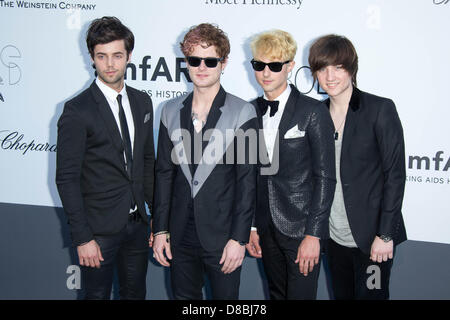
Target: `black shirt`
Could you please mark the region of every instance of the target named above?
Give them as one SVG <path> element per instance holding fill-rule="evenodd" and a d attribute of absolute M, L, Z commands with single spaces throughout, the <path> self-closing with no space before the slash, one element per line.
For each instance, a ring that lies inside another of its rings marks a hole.
<path fill-rule="evenodd" d="M 214 99 L 207 118 L 206 122 L 201 131 L 197 133 L 192 122 L 192 109 L 193 93 L 192 91 L 183 102 L 184 106 L 187 107 L 191 110 L 190 115 L 191 118 L 188 122 L 188 129 L 190 133 L 191 141 L 190 171 L 193 177 L 198 165 L 198 164 L 202 157 L 203 151 L 208 144 L 208 141 L 202 141 L 205 131 L 215 127 L 217 119 L 211 119 L 211 114 L 217 114 L 218 109 L 225 104 L 226 93 L 222 86 L 221 86 L 215 98 Z M 183 236 L 183 245 L 189 247 L 201 247 L 198 237 L 195 224 L 195 217 L 194 212 L 193 199 L 191 199 L 189 206 L 190 213 Z"/>

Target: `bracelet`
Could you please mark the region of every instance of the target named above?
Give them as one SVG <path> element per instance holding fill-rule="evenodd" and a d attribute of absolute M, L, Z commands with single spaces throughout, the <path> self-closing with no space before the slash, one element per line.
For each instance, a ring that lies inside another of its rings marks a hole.
<path fill-rule="evenodd" d="M 166 231 L 161 231 L 154 234 L 154 236 L 156 236 L 162 234 L 167 234 L 170 232 Z"/>

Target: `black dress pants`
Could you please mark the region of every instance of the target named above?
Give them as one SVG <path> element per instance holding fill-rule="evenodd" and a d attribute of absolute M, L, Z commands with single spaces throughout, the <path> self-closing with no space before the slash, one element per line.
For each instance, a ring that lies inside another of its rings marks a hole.
<path fill-rule="evenodd" d="M 334 296 L 335 300 L 385 300 L 389 299 L 389 280 L 393 259 L 381 263 L 373 262 L 368 254 L 363 253 L 359 248 L 351 248 L 340 245 L 331 239 L 329 239 L 326 251 L 331 277 Z"/>
<path fill-rule="evenodd" d="M 95 236 L 95 240 L 99 246 L 104 260 L 101 264 L 100 268 L 96 268 L 82 266 L 82 277 L 86 295 L 84 299 L 101 299 L 105 300 L 110 299 L 112 287 L 114 270 L 117 266 L 119 285 L 119 293 L 120 299 L 126 299 L 133 300 L 140 299 L 145 299 L 146 291 L 146 278 L 148 262 L 148 240 L 149 230 L 148 225 L 143 222 L 136 212 L 138 219 L 131 217 L 126 226 L 120 233 L 106 236 Z"/>
<path fill-rule="evenodd" d="M 267 230 L 262 234 L 260 234 L 260 243 L 262 251 L 262 257 L 264 268 L 267 278 L 269 287 L 270 299 L 275 300 L 316 300 L 318 279 L 320 271 L 320 263 L 314 266 L 313 271 L 306 276 L 300 273 L 299 264 L 295 262 L 297 255 L 299 245 L 303 239 L 297 239 L 288 237 L 282 234 L 271 224 Z"/>
<path fill-rule="evenodd" d="M 217 300 L 237 300 L 239 296 L 239 291 L 241 267 L 239 267 L 230 274 L 225 274 L 221 271 L 222 265 L 219 264 L 223 250 L 208 252 L 199 247 L 191 246 L 175 246 L 171 246 L 172 259 L 170 268 L 172 289 L 174 299 L 179 300 L 203 300 L 203 295 L 204 275 L 206 274 L 211 285 L 212 295 L 212 299 Z"/>

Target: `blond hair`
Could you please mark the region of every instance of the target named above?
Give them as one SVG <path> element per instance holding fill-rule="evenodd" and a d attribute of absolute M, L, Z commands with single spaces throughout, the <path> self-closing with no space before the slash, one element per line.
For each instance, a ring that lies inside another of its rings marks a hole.
<path fill-rule="evenodd" d="M 269 31 L 263 32 L 255 36 L 252 40 L 250 44 L 252 52 L 254 58 L 257 57 L 265 57 L 272 60 L 276 60 L 281 62 L 294 60 L 295 55 L 297 50 L 297 44 L 293 37 L 287 32 L 280 30 L 271 30 Z"/>

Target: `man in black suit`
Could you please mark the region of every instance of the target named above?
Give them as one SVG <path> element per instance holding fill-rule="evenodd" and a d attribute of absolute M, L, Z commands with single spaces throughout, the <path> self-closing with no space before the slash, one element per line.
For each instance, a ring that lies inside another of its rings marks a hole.
<path fill-rule="evenodd" d="M 56 180 L 61 200 L 69 221 L 73 243 L 77 248 L 87 299 L 110 299 L 114 267 L 117 265 L 121 299 L 144 299 L 146 292 L 146 277 L 148 261 L 148 220 L 144 201 L 151 207 L 154 173 L 153 112 L 151 99 L 145 94 L 124 84 L 124 76 L 134 45 L 134 37 L 131 31 L 115 17 L 103 17 L 92 22 L 87 33 L 87 45 L 98 76 L 91 86 L 74 98 L 65 103 L 64 110 L 58 122 L 58 142 Z"/>
<path fill-rule="evenodd" d="M 205 23 L 191 28 L 180 45 L 185 57 L 194 89 L 189 95 L 170 100 L 164 105 L 161 115 L 156 166 L 155 195 L 153 219 L 154 242 L 153 246 L 155 258 L 164 266 L 170 266 L 172 288 L 174 299 L 202 299 L 203 278 L 206 273 L 210 281 L 213 299 L 238 299 L 241 267 L 245 252 L 245 244 L 248 240 L 255 207 L 256 185 L 256 158 L 250 161 L 250 145 L 245 143 L 245 132 L 253 136 L 253 146 L 256 152 L 256 139 L 257 121 L 255 109 L 251 104 L 226 92 L 220 84 L 220 78 L 226 65 L 230 47 L 227 35 L 216 26 Z"/>
<path fill-rule="evenodd" d="M 262 258 L 269 285 L 271 299 L 316 299 L 319 270 L 321 240 L 328 238 L 328 219 L 335 186 L 333 131 L 332 122 L 326 108 L 322 103 L 303 95 L 293 86 L 287 83 L 288 76 L 294 67 L 294 59 L 297 47 L 296 42 L 289 33 L 279 30 L 275 30 L 258 34 L 251 42 L 253 57 L 252 63 L 256 79 L 264 91 L 264 96 L 253 101 L 259 112 L 258 117 L 264 133 L 261 137 L 264 141 L 261 145 L 264 151 L 259 155 L 267 153 L 268 157 L 267 161 L 262 161 L 257 187 L 257 208 L 255 222 L 247 249 L 252 256 Z M 279 169 L 273 172 L 268 166 Z"/>
<path fill-rule="evenodd" d="M 358 67 L 358 57 L 354 46 L 347 38 L 337 35 L 326 35 L 316 40 L 310 49 L 309 61 L 314 78 L 318 80 L 321 87 L 330 97 L 326 100 L 335 128 L 337 186 L 330 217 L 330 237 L 327 248 L 327 253 L 333 285 L 334 298 L 339 299 L 389 299 L 389 281 L 394 252 L 394 246 L 406 240 L 406 233 L 401 210 L 406 178 L 404 142 L 402 126 L 394 104 L 391 100 L 361 91 L 356 86 L 356 78 Z"/>

